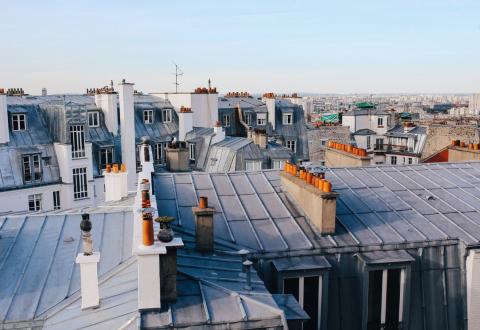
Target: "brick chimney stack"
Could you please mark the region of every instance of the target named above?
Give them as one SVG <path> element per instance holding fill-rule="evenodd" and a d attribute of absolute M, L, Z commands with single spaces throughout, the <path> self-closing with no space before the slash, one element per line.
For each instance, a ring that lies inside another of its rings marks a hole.
<path fill-rule="evenodd" d="M 193 207 L 192 209 L 195 216 L 196 236 L 196 250 L 203 252 L 213 252 L 214 246 L 214 220 L 213 222 L 214 209 L 208 207 L 208 197 L 200 197 L 198 207 Z"/>

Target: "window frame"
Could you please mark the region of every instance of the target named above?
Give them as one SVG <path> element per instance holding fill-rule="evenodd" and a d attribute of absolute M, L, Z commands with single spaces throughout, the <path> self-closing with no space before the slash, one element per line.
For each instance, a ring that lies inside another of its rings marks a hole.
<path fill-rule="evenodd" d="M 100 171 L 104 169 L 106 169 L 106 165 L 109 164 L 113 164 L 114 154 L 114 148 L 112 147 L 100 147 L 98 151 L 99 159 L 98 166 Z M 105 163 L 103 163 L 103 158 L 105 158 Z"/>
<path fill-rule="evenodd" d="M 228 114 L 224 114 L 223 117 L 223 126 L 226 127 L 231 127 L 231 116 Z"/>
<path fill-rule="evenodd" d="M 368 326 L 369 300 L 369 293 L 370 289 L 369 284 L 370 276 L 371 272 L 378 271 L 382 271 L 381 295 L 380 318 L 380 327 L 383 329 L 386 325 L 387 308 L 388 280 L 388 272 L 391 270 L 399 270 L 400 272 L 399 284 L 398 311 L 398 325 L 408 322 L 408 308 L 409 296 L 408 292 L 410 283 L 410 268 L 408 264 L 402 263 L 389 266 L 367 267 L 365 271 L 364 285 L 366 285 L 363 298 L 364 302 L 364 318 L 363 322 L 366 330 Z"/>
<path fill-rule="evenodd" d="M 73 199 L 75 200 L 79 200 L 88 198 L 88 181 L 87 170 L 86 166 L 81 168 L 74 168 L 72 169 L 73 187 L 73 195 L 74 193 Z"/>
<path fill-rule="evenodd" d="M 371 136 L 369 135 L 367 135 L 366 143 L 366 147 L 367 149 L 371 149 Z"/>
<path fill-rule="evenodd" d="M 147 110 L 143 110 L 143 120 L 144 124 L 153 124 L 154 122 L 154 114 L 153 109 L 145 109 Z"/>
<path fill-rule="evenodd" d="M 60 191 L 53 191 L 53 209 L 56 210 L 60 210 L 61 208 L 61 204 Z"/>
<path fill-rule="evenodd" d="M 288 160 L 282 159 L 272 159 L 271 169 L 283 169 L 286 161 Z M 278 164 L 277 165 L 277 166 L 274 165 Z"/>
<path fill-rule="evenodd" d="M 165 150 L 167 143 L 163 143 L 161 142 L 155 144 L 155 149 L 154 160 L 155 164 L 159 165 L 163 165 L 166 163 Z"/>
<path fill-rule="evenodd" d="M 189 160 L 194 162 L 196 159 L 196 148 L 195 150 L 196 144 L 194 143 L 189 143 Z"/>
<path fill-rule="evenodd" d="M 250 171 L 248 172 L 256 171 L 260 171 L 262 168 L 262 160 L 248 159 L 246 160 L 245 161 L 245 171 Z M 251 167 L 251 169 L 248 168 Z"/>
<path fill-rule="evenodd" d="M 91 127 L 99 127 L 100 125 L 100 115 L 99 111 L 89 111 L 88 113 L 87 111 L 88 122 L 88 126 Z"/>
<path fill-rule="evenodd" d="M 78 159 L 86 157 L 85 144 L 85 129 L 84 125 L 78 124 L 69 124 L 69 129 L 71 148 L 71 153 L 72 159 Z"/>
<path fill-rule="evenodd" d="M 43 175 L 43 170 L 41 162 L 41 154 L 22 154 L 23 180 L 24 184 L 31 184 L 42 181 Z M 30 177 L 28 181 L 26 177 L 27 169 Z M 36 171 L 36 167 L 35 163 L 39 164 L 38 165 L 38 171 Z M 37 172 L 39 176 L 37 179 Z M 26 158 L 28 161 L 26 162 Z"/>
<path fill-rule="evenodd" d="M 379 116 L 378 118 L 377 116 L 377 127 L 382 128 L 384 127 L 384 118 Z"/>
<path fill-rule="evenodd" d="M 11 116 L 12 133 L 13 132 L 18 132 L 25 131 L 28 129 L 27 122 L 27 114 L 25 113 L 13 113 Z M 23 123 L 23 128 L 21 127 L 21 123 Z M 17 126 L 17 128 L 14 127 Z M 24 119 L 19 119 L 22 118 Z"/>
<path fill-rule="evenodd" d="M 166 109 L 162 109 L 162 122 L 167 123 L 171 123 L 172 121 L 172 109 L 168 108 Z"/>
<path fill-rule="evenodd" d="M 283 113 L 282 117 L 282 121 L 283 125 L 292 125 L 293 123 L 293 113 Z"/>
<path fill-rule="evenodd" d="M 398 160 L 397 156 L 391 156 L 390 159 L 390 164 L 393 165 L 397 165 L 398 161 Z"/>
<path fill-rule="evenodd" d="M 257 121 L 256 119 L 257 125 L 258 126 L 262 126 L 266 125 L 267 119 L 267 115 L 264 113 L 258 113 L 257 116 Z"/>
<path fill-rule="evenodd" d="M 42 210 L 42 194 L 40 193 L 38 194 L 34 194 L 28 195 L 28 199 L 29 211 L 32 212 L 38 212 Z M 33 207 L 29 204 L 32 202 L 33 202 Z"/>
<path fill-rule="evenodd" d="M 286 147 L 292 151 L 294 153 L 296 153 L 296 142 L 298 141 L 294 140 L 286 140 L 285 143 L 285 147 Z"/>

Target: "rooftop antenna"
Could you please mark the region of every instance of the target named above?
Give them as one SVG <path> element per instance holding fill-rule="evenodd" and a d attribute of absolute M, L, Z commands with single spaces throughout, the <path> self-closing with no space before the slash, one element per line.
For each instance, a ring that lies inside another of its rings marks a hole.
<path fill-rule="evenodd" d="M 175 78 L 175 92 L 178 93 L 178 86 L 181 84 L 178 82 L 178 78 L 181 76 L 183 76 L 183 72 L 175 62 L 174 61 L 175 69 L 175 74 L 174 72 Z"/>

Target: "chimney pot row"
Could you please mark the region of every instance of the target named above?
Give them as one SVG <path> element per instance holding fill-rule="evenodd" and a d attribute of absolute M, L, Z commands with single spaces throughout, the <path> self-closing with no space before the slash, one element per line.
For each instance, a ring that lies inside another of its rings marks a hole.
<path fill-rule="evenodd" d="M 306 169 L 302 168 L 298 171 L 297 166 L 289 162 L 286 162 L 284 168 L 284 172 L 288 173 L 303 180 L 307 183 L 313 186 L 326 193 L 332 192 L 332 183 L 325 179 L 325 173 L 322 172 L 314 173 L 311 172 Z"/>

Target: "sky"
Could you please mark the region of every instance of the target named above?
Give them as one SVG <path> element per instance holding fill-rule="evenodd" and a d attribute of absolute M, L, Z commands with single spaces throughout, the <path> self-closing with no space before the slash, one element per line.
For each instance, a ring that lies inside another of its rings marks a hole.
<path fill-rule="evenodd" d="M 113 80 L 117 84 L 122 78 L 135 83 L 137 89 L 144 92 L 174 91 L 174 61 L 185 73 L 180 79 L 179 91 L 192 91 L 195 87 L 206 86 L 209 77 L 221 93 L 234 91 L 290 93 L 461 93 L 480 92 L 480 0 L 416 0 L 284 1 L 280 0 L 202 1 L 124 1 L 90 0 L 64 1 L 12 1 L 0 0 L 0 87 L 21 87 L 29 94 L 39 94 L 44 86 L 50 93 L 81 93 L 87 88 L 100 87 Z"/>

